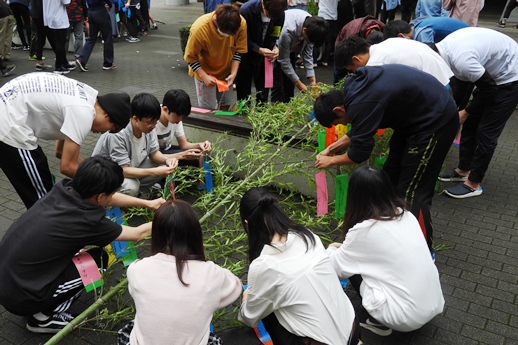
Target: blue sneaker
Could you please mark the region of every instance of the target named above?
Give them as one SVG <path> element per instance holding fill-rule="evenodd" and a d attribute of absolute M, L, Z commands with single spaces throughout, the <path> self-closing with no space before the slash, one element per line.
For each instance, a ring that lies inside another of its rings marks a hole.
<path fill-rule="evenodd" d="M 445 194 L 451 197 L 459 199 L 477 196 L 481 195 L 483 191 L 482 186 L 479 186 L 479 188 L 475 190 L 463 183 L 460 183 L 452 187 L 445 189 Z"/>

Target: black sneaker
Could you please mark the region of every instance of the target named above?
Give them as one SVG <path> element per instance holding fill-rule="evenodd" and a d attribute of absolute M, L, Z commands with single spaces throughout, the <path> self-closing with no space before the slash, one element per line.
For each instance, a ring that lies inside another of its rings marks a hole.
<path fill-rule="evenodd" d="M 87 66 L 78 58 L 75 62 L 76 62 L 76 63 L 83 72 L 87 72 L 88 70 Z"/>
<path fill-rule="evenodd" d="M 4 69 L 0 71 L 3 77 L 6 77 L 11 74 L 11 73 L 14 69 L 15 71 L 16 65 L 9 65 L 4 68 Z"/>
<path fill-rule="evenodd" d="M 365 323 L 360 323 L 360 326 L 378 335 L 383 336 L 387 336 L 391 334 L 392 333 L 392 329 L 381 324 L 377 321 L 375 319 L 369 318 L 368 318 Z"/>
<path fill-rule="evenodd" d="M 61 66 L 54 69 L 53 73 L 58 74 L 63 74 L 61 75 L 67 74 L 71 71 L 67 68 L 63 66 Z"/>
<path fill-rule="evenodd" d="M 29 317 L 26 327 L 29 331 L 36 333 L 57 333 L 61 330 L 70 322 L 75 318 L 68 313 L 62 312 L 51 316 L 47 319 L 43 321 L 39 321 L 32 316 Z"/>
<path fill-rule="evenodd" d="M 500 20 L 497 25 L 498 26 L 502 28 L 505 28 L 506 26 L 506 21 L 504 21 Z"/>
<path fill-rule="evenodd" d="M 76 65 L 77 64 L 73 63 L 68 62 L 68 64 L 63 66 L 65 68 L 69 70 L 70 71 L 72 71 L 76 69 Z"/>

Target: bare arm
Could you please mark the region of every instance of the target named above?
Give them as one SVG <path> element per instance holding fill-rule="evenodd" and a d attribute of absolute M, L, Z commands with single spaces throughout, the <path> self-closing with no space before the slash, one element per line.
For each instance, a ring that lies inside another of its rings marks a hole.
<path fill-rule="evenodd" d="M 121 234 L 117 237 L 116 241 L 136 241 L 142 239 L 151 233 L 152 222 L 148 222 L 143 224 L 136 227 L 124 226 L 123 224 Z"/>
<path fill-rule="evenodd" d="M 58 154 L 61 156 L 60 167 L 60 172 L 65 175 L 69 177 L 73 177 L 77 170 L 78 166 L 83 160 L 79 155 L 80 150 L 80 146 L 70 139 L 71 138 L 66 137 L 62 144 L 56 142 L 56 157 Z M 61 149 L 58 153 L 58 148 Z"/>
<path fill-rule="evenodd" d="M 112 198 L 111 203 L 110 201 L 110 206 L 127 207 L 144 207 L 155 210 L 159 208 L 165 201 L 164 199 L 160 198 L 152 200 L 141 199 L 120 193 L 115 193 Z"/>
<path fill-rule="evenodd" d="M 166 164 L 161 166 L 150 168 L 143 168 L 133 167 L 127 166 L 123 167 L 123 173 L 125 178 L 142 178 L 148 176 L 166 176 L 170 174 L 175 170 L 178 165 L 178 158 L 173 158 L 167 157 L 160 152 L 161 151 L 157 151 L 149 158 L 154 162 L 158 164 Z"/>

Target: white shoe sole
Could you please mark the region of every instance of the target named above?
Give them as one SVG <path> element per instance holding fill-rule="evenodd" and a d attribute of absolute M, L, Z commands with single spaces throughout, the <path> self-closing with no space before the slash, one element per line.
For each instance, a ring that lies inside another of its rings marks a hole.
<path fill-rule="evenodd" d="M 392 329 L 388 328 L 385 330 L 379 328 L 375 326 L 368 323 L 370 321 L 366 321 L 366 323 L 360 323 L 360 327 L 361 327 L 370 331 L 378 335 L 383 336 L 387 336 L 391 334 L 392 334 Z"/>
<path fill-rule="evenodd" d="M 458 195 L 450 193 L 446 190 L 444 190 L 444 193 L 452 198 L 461 199 L 478 196 L 482 194 L 483 192 L 483 190 L 477 190 L 466 194 L 460 195 Z"/>

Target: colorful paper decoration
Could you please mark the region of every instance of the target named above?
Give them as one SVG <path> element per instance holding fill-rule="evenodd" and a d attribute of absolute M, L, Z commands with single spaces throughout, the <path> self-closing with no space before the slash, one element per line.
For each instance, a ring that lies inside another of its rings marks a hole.
<path fill-rule="evenodd" d="M 172 200 L 176 200 L 175 190 L 174 179 L 174 174 L 170 174 L 172 175 L 168 175 L 168 176 L 166 179 L 166 186 L 168 186 L 170 191 Z"/>
<path fill-rule="evenodd" d="M 378 129 L 376 134 L 377 134 L 378 137 L 380 137 L 384 134 L 385 130 L 386 129 Z"/>
<path fill-rule="evenodd" d="M 336 142 L 336 134 L 335 127 L 334 124 L 331 128 L 327 128 L 325 129 L 326 133 L 326 138 L 325 145 L 326 149 L 328 147 L 335 142 Z"/>
<path fill-rule="evenodd" d="M 317 196 L 317 217 L 328 213 L 328 193 L 326 176 L 325 171 L 321 171 L 315 175 L 316 186 Z"/>
<path fill-rule="evenodd" d="M 347 199 L 348 187 L 348 182 L 349 178 L 348 174 L 342 174 L 336 176 L 335 200 L 335 218 L 342 219 L 345 215 L 346 203 Z"/>
<path fill-rule="evenodd" d="M 210 164 L 206 161 L 203 162 L 204 176 L 205 184 L 205 188 L 208 193 L 211 193 L 213 188 L 212 171 Z"/>
<path fill-rule="evenodd" d="M 322 129 L 318 131 L 318 152 L 321 152 L 326 148 L 325 143 L 326 145 L 326 133 L 325 129 Z"/>
<path fill-rule="evenodd" d="M 111 245 L 114 254 L 117 259 L 121 258 L 124 266 L 127 266 L 138 259 L 138 257 L 132 241 L 113 241 Z M 106 213 L 107 217 L 114 221 L 118 224 L 123 225 L 128 225 L 126 221 L 122 219 L 122 215 L 121 211 L 119 207 L 111 207 L 106 209 Z"/>
<path fill-rule="evenodd" d="M 342 138 L 347 132 L 347 126 L 346 126 L 342 124 L 339 124 L 335 126 L 335 131 L 338 139 Z"/>
<path fill-rule="evenodd" d="M 270 335 L 269 334 L 266 330 L 262 321 L 259 321 L 257 327 L 254 327 L 254 331 L 256 335 L 263 345 L 273 345 L 273 342 Z"/>
<path fill-rule="evenodd" d="M 220 79 L 215 78 L 215 80 L 218 92 L 224 92 L 229 91 L 229 87 L 226 81 L 218 80 Z"/>
<path fill-rule="evenodd" d="M 73 263 L 74 263 L 78 271 L 87 292 L 89 292 L 103 285 L 103 281 L 100 274 L 99 270 L 95 261 L 89 253 L 85 251 L 77 254 L 72 258 Z"/>
<path fill-rule="evenodd" d="M 343 289 L 345 289 L 347 287 L 348 283 L 348 278 L 343 278 L 345 279 L 340 279 L 340 283 Z"/>
<path fill-rule="evenodd" d="M 267 58 L 265 56 L 264 59 L 264 71 L 265 75 L 264 84 L 264 88 L 273 88 L 273 62 Z"/>
<path fill-rule="evenodd" d="M 191 112 L 204 113 L 210 113 L 211 111 L 212 110 L 201 108 L 195 107 L 191 107 Z"/>
<path fill-rule="evenodd" d="M 387 157 L 375 157 L 374 166 L 381 168 L 383 168 L 384 165 L 386 161 Z"/>
<path fill-rule="evenodd" d="M 459 128 L 459 130 L 456 137 L 455 138 L 453 142 L 454 146 L 458 147 L 459 146 L 460 146 L 461 133 L 462 129 L 462 124 Z"/>

